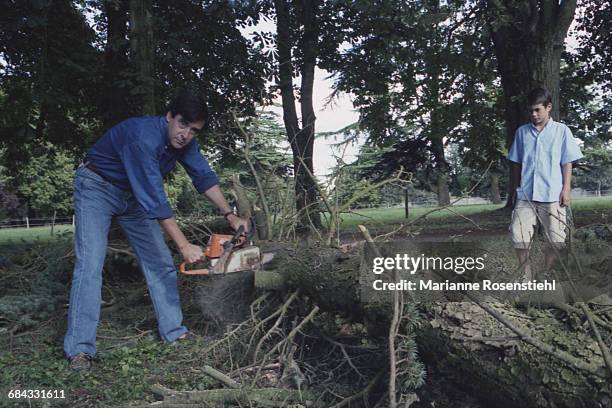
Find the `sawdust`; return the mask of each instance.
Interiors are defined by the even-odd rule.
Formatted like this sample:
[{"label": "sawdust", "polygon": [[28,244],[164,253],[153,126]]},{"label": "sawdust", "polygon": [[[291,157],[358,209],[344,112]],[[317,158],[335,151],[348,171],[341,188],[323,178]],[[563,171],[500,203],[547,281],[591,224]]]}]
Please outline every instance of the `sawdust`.
[{"label": "sawdust", "polygon": [[250,271],[246,271],[208,277],[203,277],[195,292],[196,296],[196,301],[201,310],[203,319],[212,321],[221,328],[228,324],[237,323],[242,321],[249,315],[249,305],[253,299],[254,287],[254,272]]}]

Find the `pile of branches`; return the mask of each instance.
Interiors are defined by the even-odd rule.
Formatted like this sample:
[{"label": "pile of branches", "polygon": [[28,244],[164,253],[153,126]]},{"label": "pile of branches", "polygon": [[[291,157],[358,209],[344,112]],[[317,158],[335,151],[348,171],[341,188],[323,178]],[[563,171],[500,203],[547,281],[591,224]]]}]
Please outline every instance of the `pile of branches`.
[{"label": "pile of branches", "polygon": [[[203,390],[177,391],[155,383],[150,390],[162,399],[150,406],[174,407],[204,406],[217,407],[226,404],[254,406],[303,407],[386,406],[388,393],[389,350],[385,340],[369,338],[363,324],[351,322],[336,315],[323,311],[306,296],[296,290],[286,294],[270,291],[263,293],[250,304],[248,318],[232,326],[220,337],[197,353],[189,365],[215,379],[220,384],[218,388]],[[402,374],[406,378],[412,378],[415,383],[405,383],[406,391],[423,383],[423,366],[413,366],[419,371]],[[210,366],[211,354],[218,363],[216,368]],[[408,342],[403,346],[415,348],[414,342]]]},{"label": "pile of branches", "polygon": [[65,295],[73,266],[73,252],[71,242],[61,236],[48,243],[32,243],[22,242],[11,246],[7,246],[0,249],[0,286],[4,290],[0,299],[0,334],[8,340],[9,348],[12,348],[13,340],[52,318],[58,315],[58,311],[63,307]]}]

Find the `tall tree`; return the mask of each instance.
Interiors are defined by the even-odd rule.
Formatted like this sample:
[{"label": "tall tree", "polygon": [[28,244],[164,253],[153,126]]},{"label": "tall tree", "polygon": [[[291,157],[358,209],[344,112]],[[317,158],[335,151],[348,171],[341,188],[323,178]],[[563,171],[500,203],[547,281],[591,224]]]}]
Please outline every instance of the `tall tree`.
[{"label": "tall tree", "polygon": [[[77,150],[88,142],[88,129],[96,122],[92,119],[97,115],[96,106],[91,103],[97,91],[100,54],[93,46],[95,32],[87,23],[84,17],[71,1],[59,0],[51,2],[46,1],[0,2],[0,24],[2,28],[0,39],[0,50],[2,69],[0,73],[0,92],[3,96],[0,102],[0,143],[7,147],[6,156],[11,161],[27,160],[29,152],[26,145],[31,143],[42,146],[46,140]],[[20,143],[14,142],[17,136]],[[9,171],[16,170],[12,165]]]},{"label": "tall tree", "polygon": [[188,87],[207,96],[209,100],[211,127],[206,144],[210,145],[212,140],[232,144],[236,136],[231,130],[233,126],[233,119],[230,111],[234,109],[245,115],[254,115],[256,102],[269,97],[264,81],[271,76],[272,64],[260,50],[261,45],[244,37],[240,30],[241,27],[257,24],[262,7],[259,3],[221,2],[214,0],[199,2],[188,0],[177,0],[172,2],[162,1],[155,1],[153,5],[155,49],[155,74],[158,85],[156,96],[160,101],[168,100],[177,88]]},{"label": "tall tree", "polygon": [[[522,124],[528,121],[528,112],[525,106],[526,95],[531,88],[543,85],[549,89],[553,98],[552,118],[559,119],[560,99],[560,72],[561,56],[564,49],[565,39],[576,9],[576,0],[549,0],[533,1],[511,0],[486,0],[488,22],[498,64],[498,70],[501,80],[505,100],[506,142],[507,148],[511,145],[516,129]],[[515,191],[508,192],[508,207],[513,203]],[[516,184],[516,180],[510,180],[510,190]]]},{"label": "tall tree", "polygon": [[[402,142],[424,140],[430,152],[428,166],[431,189],[437,192],[439,205],[447,205],[450,201],[448,184],[450,168],[445,152],[464,120],[464,112],[468,102],[465,91],[460,85],[468,75],[474,75],[474,60],[480,58],[474,37],[481,38],[479,32],[472,29],[476,14],[473,4],[468,7],[458,1],[443,2],[438,0],[427,0],[411,2],[389,0],[375,3],[364,1],[345,3],[340,24],[345,27],[347,50],[335,57],[326,60],[326,67],[337,74],[336,88],[356,95],[354,104],[361,112],[360,124],[368,135],[368,142],[380,146],[414,147],[419,144]],[[402,154],[415,155],[423,152],[406,151]]]},{"label": "tall tree", "polygon": [[155,58],[155,45],[153,35],[153,23],[152,0],[129,0],[130,30],[130,43],[131,53],[136,70],[136,85],[132,91],[138,98],[141,105],[141,113],[147,115],[152,115],[157,114],[155,94],[154,64]]},{"label": "tall tree", "polygon": [[610,41],[610,34],[612,31],[612,0],[579,0],[579,6],[581,12],[577,20],[578,24],[577,36],[580,46],[577,51],[578,57],[585,66],[583,74],[590,77],[608,92],[612,91],[612,41]]},{"label": "tall tree", "polygon": [[[305,0],[290,13],[291,4],[284,0],[274,0],[277,28],[278,70],[278,87],[281,93],[283,109],[283,118],[289,142],[292,148],[295,178],[296,209],[300,212],[300,223],[302,228],[312,225],[317,228],[321,227],[318,205],[317,191],[315,186],[313,160],[315,124],[316,120],[313,105],[313,89],[315,69],[318,50],[319,28],[319,0]],[[295,101],[293,79],[295,59],[292,55],[292,48],[295,44],[293,32],[299,32],[300,36],[298,43],[300,47],[301,63],[298,71],[301,76],[300,99],[302,126],[299,125]],[[302,26],[302,30],[295,29]]]},{"label": "tall tree", "polygon": [[129,69],[128,53],[129,49],[128,32],[128,0],[103,0],[102,5],[102,15],[106,17],[101,26],[106,32],[106,41],[104,47],[104,53],[103,84],[105,89],[100,96],[101,115],[104,128],[107,128],[130,116],[131,112],[128,103],[128,97]]}]

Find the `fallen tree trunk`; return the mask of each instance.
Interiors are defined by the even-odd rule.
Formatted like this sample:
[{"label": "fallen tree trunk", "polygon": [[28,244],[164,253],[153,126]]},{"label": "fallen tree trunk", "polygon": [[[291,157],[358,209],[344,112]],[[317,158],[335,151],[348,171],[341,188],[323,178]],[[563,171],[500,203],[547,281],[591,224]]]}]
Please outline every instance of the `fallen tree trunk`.
[{"label": "fallen tree trunk", "polygon": [[[423,318],[417,336],[419,352],[431,375],[443,378],[444,383],[466,392],[488,406],[505,407],[610,407],[612,396],[609,373],[606,369],[601,349],[587,328],[569,328],[567,322],[557,319],[558,309],[530,309],[526,312],[502,302],[487,303],[485,308],[474,301],[419,302],[418,306]],[[257,286],[278,288],[282,286],[300,288],[301,293],[310,296],[322,309],[345,314],[368,324],[370,336],[386,337],[392,311],[389,303],[364,301],[360,278],[365,269],[362,245],[357,245],[344,252],[336,249],[305,246],[288,246],[278,250],[273,265],[274,271],[257,273],[255,279]]]}]

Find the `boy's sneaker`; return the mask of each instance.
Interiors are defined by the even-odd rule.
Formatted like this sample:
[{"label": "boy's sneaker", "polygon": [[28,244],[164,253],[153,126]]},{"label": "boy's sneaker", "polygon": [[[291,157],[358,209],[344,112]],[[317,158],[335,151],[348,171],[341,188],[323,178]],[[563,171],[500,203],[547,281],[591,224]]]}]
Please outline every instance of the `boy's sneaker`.
[{"label": "boy's sneaker", "polygon": [[81,352],[74,356],[69,359],[70,363],[69,364],[70,369],[77,371],[84,371],[92,369],[92,358],[88,353]]}]

